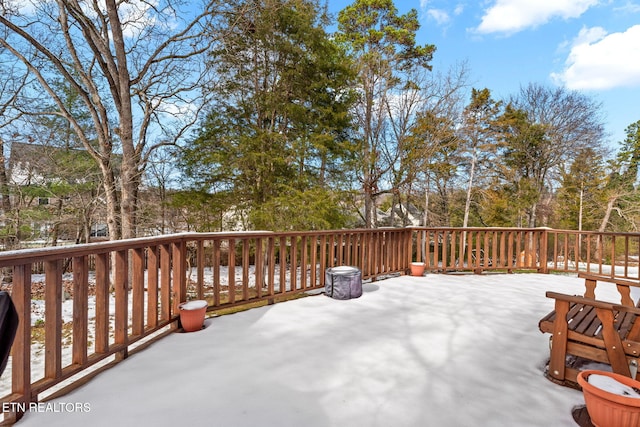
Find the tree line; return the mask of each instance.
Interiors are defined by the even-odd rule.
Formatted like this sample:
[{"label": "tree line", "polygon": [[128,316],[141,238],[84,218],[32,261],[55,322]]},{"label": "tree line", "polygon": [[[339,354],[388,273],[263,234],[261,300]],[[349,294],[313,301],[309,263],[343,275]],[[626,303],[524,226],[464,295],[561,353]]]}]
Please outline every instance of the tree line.
[{"label": "tree line", "polygon": [[[637,222],[637,176],[640,151],[640,121],[629,125],[617,151],[609,153],[600,104],[582,93],[535,83],[516,89],[507,99],[495,99],[489,88],[472,88],[468,66],[464,61],[446,70],[431,69],[437,46],[417,44],[418,12],[399,14],[392,0],[356,0],[333,17],[319,0],[269,0],[211,1],[200,6],[183,1],[86,3],[62,0],[25,9],[6,1],[0,7],[0,74],[0,141],[30,141],[75,154],[63,156],[52,150],[57,172],[38,183],[12,184],[5,162],[0,170],[4,235],[18,235],[26,213],[76,222],[76,240],[88,240],[92,224],[104,223],[111,239],[184,230],[211,231],[233,229],[296,230],[407,225],[418,218],[424,226],[543,226],[588,230],[635,230]],[[60,206],[32,209],[34,199],[17,195],[55,194]],[[92,200],[78,203],[78,193]]]}]

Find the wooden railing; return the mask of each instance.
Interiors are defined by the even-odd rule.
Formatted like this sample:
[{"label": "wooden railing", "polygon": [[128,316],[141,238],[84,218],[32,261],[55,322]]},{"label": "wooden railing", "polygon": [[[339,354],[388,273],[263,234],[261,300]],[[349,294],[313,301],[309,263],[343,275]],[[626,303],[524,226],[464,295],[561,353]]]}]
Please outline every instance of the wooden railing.
[{"label": "wooden railing", "polygon": [[[545,229],[485,228],[415,228],[378,229],[299,232],[192,233],[91,244],[0,253],[0,264],[5,282],[10,282],[11,296],[19,314],[20,322],[9,365],[0,379],[0,401],[4,422],[9,423],[19,419],[30,403],[49,399],[81,384],[88,378],[178,328],[178,305],[186,300],[206,299],[211,311],[257,303],[273,303],[303,293],[324,288],[325,268],[341,265],[358,266],[364,279],[375,280],[390,274],[405,274],[411,261],[423,261],[430,272],[489,271],[587,272],[638,280],[640,233],[600,233]],[[34,305],[43,307],[44,319],[33,309]],[[34,267],[44,265],[44,274],[34,273]],[[38,362],[38,354],[44,354],[42,362]]]},{"label": "wooden railing", "polygon": [[584,271],[613,278],[640,279],[638,269],[640,258],[640,233],[614,233],[580,232],[564,230],[547,230],[547,261],[549,270],[553,271],[570,272]]},{"label": "wooden railing", "polygon": [[[186,234],[63,247],[0,253],[0,265],[11,284],[11,296],[19,314],[20,321],[9,366],[0,379],[0,399],[4,422],[10,423],[20,418],[31,402],[41,401],[66,392],[84,381],[88,371],[98,368],[102,370],[177,328],[179,303],[192,299],[206,299],[213,310],[259,302],[272,303],[300,293],[323,288],[325,268],[341,265],[353,265],[361,269],[363,279],[375,279],[382,275],[404,272],[408,267],[411,229],[376,229],[286,233],[261,232]],[[44,319],[32,319],[32,303],[44,305]],[[32,284],[43,281],[44,295],[32,295]],[[33,265],[44,263],[44,278],[32,273]],[[41,351],[44,356],[43,362],[38,364],[36,354]]]},{"label": "wooden railing", "polygon": [[465,271],[473,271],[478,272],[496,270],[512,271],[517,270],[534,270],[545,273],[552,272],[576,273],[582,271],[613,277],[631,279],[639,279],[638,267],[640,259],[640,233],[612,233],[582,232],[544,228],[526,229],[502,228],[413,228],[412,245],[412,261],[425,262],[427,270],[436,272]]},{"label": "wooden railing", "polygon": [[638,267],[640,259],[640,233],[614,233],[582,232],[541,228],[527,229],[505,228],[412,228],[412,261],[424,262],[427,270],[435,272],[474,271],[474,272],[493,271],[535,270],[543,273],[554,272],[576,273],[582,271],[618,278],[639,279]]},{"label": "wooden railing", "polygon": [[546,272],[545,263],[540,261],[540,255],[545,252],[547,229],[481,228],[414,228],[412,241],[414,258],[414,262],[424,262],[427,270],[437,272],[470,271],[481,272],[487,270],[502,270],[511,271],[515,269],[531,269]]}]

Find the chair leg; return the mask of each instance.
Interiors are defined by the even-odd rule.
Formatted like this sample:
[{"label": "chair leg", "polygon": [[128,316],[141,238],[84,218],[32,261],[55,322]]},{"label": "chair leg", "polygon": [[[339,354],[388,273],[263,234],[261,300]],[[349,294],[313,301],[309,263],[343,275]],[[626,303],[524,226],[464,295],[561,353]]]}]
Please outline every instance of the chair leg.
[{"label": "chair leg", "polygon": [[554,326],[552,338],[549,366],[549,375],[554,379],[560,381],[565,381],[566,362],[567,340],[568,326],[566,317],[569,310],[569,301],[556,300],[555,307],[556,316],[554,322]]},{"label": "chair leg", "polygon": [[631,375],[628,362],[625,355],[623,345],[620,336],[614,328],[614,314],[612,310],[598,308],[596,311],[598,317],[602,324],[602,333],[608,358],[613,371],[631,378]]}]

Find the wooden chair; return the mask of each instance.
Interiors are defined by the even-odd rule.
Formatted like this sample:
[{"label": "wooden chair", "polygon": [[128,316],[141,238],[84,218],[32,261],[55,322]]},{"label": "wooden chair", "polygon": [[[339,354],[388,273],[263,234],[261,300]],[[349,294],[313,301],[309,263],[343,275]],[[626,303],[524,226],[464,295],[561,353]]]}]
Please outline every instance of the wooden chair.
[{"label": "wooden chair", "polygon": [[[580,273],[578,277],[585,278],[585,292],[583,296],[562,294],[554,292],[547,292],[546,297],[555,299],[555,310],[541,319],[539,323],[540,332],[551,334],[550,345],[550,357],[547,375],[552,381],[577,388],[577,376],[581,362],[598,362],[610,365],[612,371],[632,378],[636,378],[640,354],[640,321],[635,320],[640,314],[640,309],[634,303],[630,295],[631,287],[640,287],[640,282],[590,274]],[[595,290],[598,282],[609,282],[615,284],[621,297],[620,304],[595,300]]]}]

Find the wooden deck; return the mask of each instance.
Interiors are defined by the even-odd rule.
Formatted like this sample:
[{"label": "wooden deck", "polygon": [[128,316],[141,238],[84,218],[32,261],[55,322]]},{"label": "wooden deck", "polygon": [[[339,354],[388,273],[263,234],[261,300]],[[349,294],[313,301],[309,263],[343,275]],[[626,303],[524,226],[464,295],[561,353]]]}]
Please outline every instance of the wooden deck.
[{"label": "wooden deck", "polygon": [[[479,274],[529,271],[575,274],[581,270],[617,279],[639,280],[637,264],[640,233],[602,233],[540,228],[442,228],[412,227],[350,230],[330,230],[278,232],[263,231],[218,233],[184,233],[108,242],[0,253],[0,267],[5,272],[2,287],[10,292],[20,319],[8,373],[0,380],[0,417],[4,420],[19,419],[28,404],[44,400],[61,384],[71,382],[70,387],[82,385],[82,377],[103,363],[125,361],[150,342],[157,341],[177,327],[179,303],[192,299],[206,299],[212,311],[280,302],[323,287],[326,268],[341,265],[358,266],[364,279],[379,280],[391,274],[406,274],[412,261],[423,261],[428,272],[464,273],[471,272]],[[401,297],[410,301],[413,296],[407,293]],[[607,260],[616,260],[615,267],[607,264]],[[73,296],[65,302],[68,292]],[[73,306],[70,316],[69,301]]]},{"label": "wooden deck", "polygon": [[[422,277],[402,276],[365,284],[363,297],[342,302],[320,295],[206,320],[206,329],[192,334],[174,333],[125,360],[68,395],[54,400],[50,403],[90,403],[90,413],[28,412],[18,426],[101,426],[143,424],[160,426],[181,425],[229,425],[235,427],[269,425],[317,427],[359,425],[459,427],[463,425],[502,426],[576,426],[572,413],[573,407],[585,403],[579,391],[554,385],[543,376],[543,366],[548,355],[547,338],[537,330],[537,320],[553,306],[544,295],[550,276],[539,274],[461,275],[429,275]],[[582,284],[576,277],[553,277],[558,290],[572,292]]]}]

